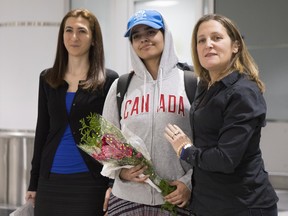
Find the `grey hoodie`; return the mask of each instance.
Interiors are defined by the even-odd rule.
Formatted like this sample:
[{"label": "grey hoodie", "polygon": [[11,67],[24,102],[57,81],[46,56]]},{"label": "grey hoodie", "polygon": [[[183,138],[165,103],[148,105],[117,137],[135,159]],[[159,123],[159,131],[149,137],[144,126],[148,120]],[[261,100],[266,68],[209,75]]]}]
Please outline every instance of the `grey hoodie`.
[{"label": "grey hoodie", "polygon": [[[178,60],[175,51],[172,36],[165,21],[165,27],[164,36],[165,44],[160,63],[157,80],[154,80],[139,57],[138,57],[130,43],[131,62],[135,75],[133,76],[122,104],[121,113],[122,120],[119,123],[119,120],[116,97],[116,90],[118,79],[114,81],[107,96],[104,106],[103,117],[115,125],[120,128],[124,126],[142,139],[146,145],[151,157],[154,166],[158,175],[170,181],[178,180],[184,182],[191,191],[191,180],[192,170],[191,166],[184,162],[179,160],[171,145],[164,137],[164,129],[168,123],[177,124],[191,139],[191,132],[189,118],[190,105],[185,91],[184,82],[184,73],[176,67]],[[160,205],[164,203],[162,195],[148,184],[144,184],[121,180],[118,173],[113,186],[112,193],[117,197],[134,202],[149,205]]]}]

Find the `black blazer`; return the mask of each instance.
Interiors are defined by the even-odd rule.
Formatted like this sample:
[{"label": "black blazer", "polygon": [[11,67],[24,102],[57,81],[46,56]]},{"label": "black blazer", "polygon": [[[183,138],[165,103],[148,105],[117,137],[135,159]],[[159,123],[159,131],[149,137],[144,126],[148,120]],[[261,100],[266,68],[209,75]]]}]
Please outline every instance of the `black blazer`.
[{"label": "black blazer", "polygon": [[[45,70],[40,75],[38,101],[38,115],[37,122],[34,145],[30,183],[28,189],[30,191],[37,191],[38,180],[40,176],[48,178],[56,151],[60,141],[68,124],[70,124],[71,130],[76,143],[79,144],[81,137],[79,129],[81,127],[80,120],[88,115],[92,112],[102,114],[103,106],[109,89],[114,80],[119,77],[116,72],[108,69],[106,69],[106,79],[103,91],[90,91],[84,90],[79,86],[74,99],[69,116],[68,114],[67,114],[65,100],[68,84],[66,83],[56,89],[52,88],[44,79]],[[99,182],[99,184],[108,184],[108,178],[101,176],[102,165],[87,154],[80,150],[82,156],[92,174]]]}]

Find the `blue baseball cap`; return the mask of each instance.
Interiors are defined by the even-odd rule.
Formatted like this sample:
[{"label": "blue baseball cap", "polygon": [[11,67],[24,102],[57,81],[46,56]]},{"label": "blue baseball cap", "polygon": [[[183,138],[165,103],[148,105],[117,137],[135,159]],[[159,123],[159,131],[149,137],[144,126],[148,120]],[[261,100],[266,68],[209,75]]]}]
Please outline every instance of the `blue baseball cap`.
[{"label": "blue baseball cap", "polygon": [[141,10],[137,12],[128,20],[127,29],[127,30],[124,36],[125,37],[129,37],[131,32],[131,29],[135,26],[141,24],[143,24],[151,27],[155,29],[159,29],[163,28],[164,30],[164,24],[163,19],[160,13],[154,10]]}]

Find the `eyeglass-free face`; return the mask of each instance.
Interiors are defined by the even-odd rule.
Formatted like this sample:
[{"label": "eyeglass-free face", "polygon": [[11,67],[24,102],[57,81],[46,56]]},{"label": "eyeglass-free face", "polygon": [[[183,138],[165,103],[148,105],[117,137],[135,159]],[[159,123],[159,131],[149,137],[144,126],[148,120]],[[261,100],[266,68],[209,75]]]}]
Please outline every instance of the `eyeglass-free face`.
[{"label": "eyeglass-free face", "polygon": [[151,59],[156,59],[160,61],[161,55],[163,51],[164,47],[164,36],[162,32],[158,29],[155,29],[150,27],[146,25],[137,25],[132,29],[131,34],[131,39],[132,45],[136,53],[143,61]]}]

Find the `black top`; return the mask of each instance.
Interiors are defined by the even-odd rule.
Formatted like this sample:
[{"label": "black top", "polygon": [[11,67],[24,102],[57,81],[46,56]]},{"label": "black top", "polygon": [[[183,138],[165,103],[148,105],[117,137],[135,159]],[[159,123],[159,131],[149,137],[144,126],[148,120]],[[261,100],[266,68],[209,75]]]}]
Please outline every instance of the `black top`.
[{"label": "black top", "polygon": [[185,150],[180,158],[193,165],[194,170],[192,180],[193,185],[192,201],[191,203],[193,211],[198,215],[229,216],[248,208],[265,208],[270,207],[275,204],[278,200],[277,196],[268,179],[268,174],[264,169],[264,165],[259,146],[261,134],[261,127],[265,126],[266,104],[262,94],[254,81],[248,80],[246,76],[234,71],[233,73],[216,83],[207,90],[207,85],[200,82],[195,102],[192,105],[190,115],[194,146]]},{"label": "black top", "polygon": [[[30,184],[28,190],[31,191],[37,191],[38,180],[40,175],[41,176],[48,179],[55,154],[58,146],[68,124],[70,124],[71,130],[76,143],[79,144],[81,137],[79,129],[81,128],[80,119],[84,118],[92,112],[102,114],[103,107],[106,96],[111,85],[116,78],[118,78],[118,74],[114,71],[106,69],[106,79],[103,91],[90,91],[82,89],[79,87],[75,95],[69,116],[67,113],[65,102],[66,93],[69,85],[66,83],[56,89],[53,88],[44,80],[43,76],[46,70],[41,73],[39,83],[38,106],[38,114],[34,146],[34,152],[32,162],[32,166]],[[108,179],[102,176],[101,175],[102,165],[80,149],[79,149],[86,163],[88,168],[94,177],[99,180],[99,184],[108,184]]]}]

